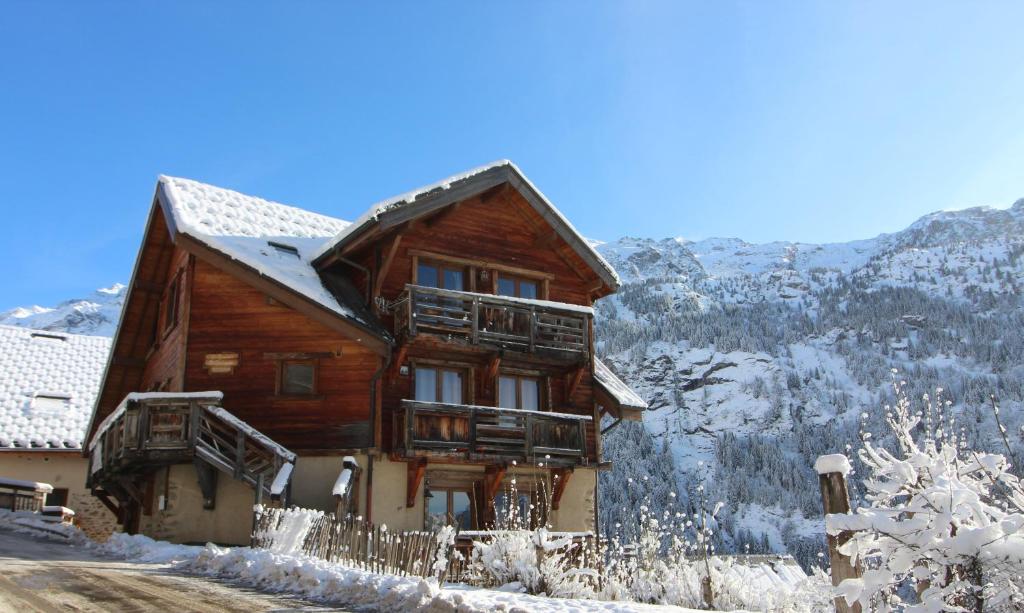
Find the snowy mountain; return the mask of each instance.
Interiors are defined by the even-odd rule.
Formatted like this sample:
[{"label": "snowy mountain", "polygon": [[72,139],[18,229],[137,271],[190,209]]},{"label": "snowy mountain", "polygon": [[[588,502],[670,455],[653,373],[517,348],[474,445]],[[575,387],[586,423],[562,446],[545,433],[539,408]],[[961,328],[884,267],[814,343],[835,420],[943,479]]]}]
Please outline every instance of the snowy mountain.
[{"label": "snowy mountain", "polygon": [[[685,499],[701,479],[709,481],[726,505],[720,532],[723,547],[788,550],[806,563],[822,546],[822,527],[816,477],[810,467],[818,454],[857,448],[862,414],[868,413],[868,429],[877,425],[890,394],[890,370],[897,367],[918,395],[943,387],[967,437],[983,449],[1000,445],[988,405],[990,394],[999,399],[1011,433],[1020,433],[1024,390],[1024,316],[1019,290],[1024,278],[1024,206],[1024,199],[1005,210],[979,208],[927,215],[903,231],[854,242],[822,245],[781,242],[754,245],[737,239],[684,240],[623,238],[597,247],[623,276],[623,289],[598,304],[599,353],[652,404],[641,429],[618,427],[605,448],[615,468],[603,476],[602,522],[609,527],[624,521],[644,493],[657,505],[673,488]],[[621,484],[646,474],[664,474],[666,464],[673,465],[674,483],[658,478],[628,493]],[[1021,436],[1011,437],[1018,463],[1024,459]]]},{"label": "snowy mountain", "polygon": [[0,324],[79,334],[110,336],[114,333],[125,297],[126,286],[118,283],[108,288],[101,288],[86,298],[78,298],[65,301],[53,307],[32,306],[15,308],[9,311],[0,313]]}]

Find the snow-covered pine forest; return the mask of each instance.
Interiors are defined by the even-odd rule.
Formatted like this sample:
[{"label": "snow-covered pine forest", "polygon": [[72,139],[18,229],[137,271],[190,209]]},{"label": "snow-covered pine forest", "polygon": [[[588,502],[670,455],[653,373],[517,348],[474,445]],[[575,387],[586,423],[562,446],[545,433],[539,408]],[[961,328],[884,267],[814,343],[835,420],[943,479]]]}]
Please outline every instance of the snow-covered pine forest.
[{"label": "snow-covered pine forest", "polygon": [[[602,476],[601,522],[607,530],[636,528],[636,511],[644,501],[653,515],[670,505],[688,505],[699,483],[725,504],[717,516],[716,551],[789,552],[809,567],[824,547],[820,499],[813,464],[819,454],[858,450],[861,428],[885,433],[882,405],[891,402],[890,368],[904,372],[915,396],[942,386],[955,402],[966,442],[975,449],[1002,450],[989,405],[992,394],[999,400],[1017,466],[1024,460],[1021,407],[1024,400],[1024,320],[1019,288],[1024,282],[1024,200],[1006,211],[981,208],[928,215],[901,232],[849,243],[819,245],[778,242],[756,246],[737,239],[680,240],[624,238],[598,246],[624,279],[620,293],[598,303],[599,351],[606,361],[652,404],[643,424],[623,422],[610,433],[603,451],[615,468]],[[53,308],[31,307],[0,313],[0,323],[88,334],[112,334],[125,292],[117,285],[83,299],[69,300]],[[855,461],[852,496],[864,496]]]},{"label": "snow-covered pine forest", "polygon": [[[598,246],[624,278],[624,288],[599,304],[598,335],[601,356],[652,404],[642,425],[623,423],[610,433],[603,450],[615,468],[602,476],[601,522],[606,529],[629,525],[639,501],[649,496],[655,506],[668,504],[675,489],[687,500],[702,479],[714,484],[707,489],[726,503],[719,515],[719,551],[788,552],[810,567],[824,548],[820,498],[813,466],[816,456],[858,449],[860,431],[885,432],[882,406],[893,401],[889,370],[897,367],[909,381],[911,398],[942,387],[954,404],[966,444],[978,450],[1004,451],[990,408],[992,395],[1000,402],[1016,466],[1024,460],[1021,426],[1024,421],[1024,316],[1019,288],[1024,282],[1024,199],[1007,210],[979,208],[928,215],[901,232],[849,243],[819,245],[786,243],[750,244],[734,239],[682,240],[625,238]],[[864,494],[855,462],[851,495],[857,499]]]}]

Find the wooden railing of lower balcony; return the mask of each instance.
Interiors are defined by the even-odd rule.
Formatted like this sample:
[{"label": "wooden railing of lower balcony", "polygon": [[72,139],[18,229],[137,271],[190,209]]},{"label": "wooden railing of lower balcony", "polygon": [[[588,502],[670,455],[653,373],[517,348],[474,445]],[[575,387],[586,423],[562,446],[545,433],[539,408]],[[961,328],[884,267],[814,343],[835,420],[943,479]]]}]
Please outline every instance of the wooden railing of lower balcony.
[{"label": "wooden railing of lower balcony", "polygon": [[158,467],[197,460],[255,488],[259,496],[278,497],[295,461],[295,454],[277,444],[219,406],[220,393],[155,394],[130,394],[114,412],[101,423],[90,443],[89,487],[125,486],[132,476],[145,474]]},{"label": "wooden railing of lower balcony", "polygon": [[542,461],[552,466],[580,465],[588,463],[586,430],[593,420],[590,416],[478,406],[403,400],[401,413],[396,421],[396,445],[408,456],[437,454],[455,456],[472,461],[516,460],[521,461]]},{"label": "wooden railing of lower balcony", "polygon": [[488,345],[527,352],[553,352],[571,356],[587,357],[589,350],[589,324],[592,314],[589,308],[573,305],[411,285],[407,286],[395,310],[396,337],[401,338],[411,337],[423,331],[446,336],[476,345]]}]

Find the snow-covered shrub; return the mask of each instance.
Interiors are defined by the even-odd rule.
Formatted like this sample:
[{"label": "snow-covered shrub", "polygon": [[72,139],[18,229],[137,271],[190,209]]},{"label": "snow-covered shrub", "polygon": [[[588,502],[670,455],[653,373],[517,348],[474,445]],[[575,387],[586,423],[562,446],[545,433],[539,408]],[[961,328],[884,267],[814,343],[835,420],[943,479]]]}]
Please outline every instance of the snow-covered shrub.
[{"label": "snow-covered shrub", "polygon": [[860,601],[865,610],[886,611],[899,608],[911,612],[1020,610],[1024,605],[1024,489],[1003,455],[972,450],[959,438],[950,403],[941,401],[941,387],[933,397],[924,394],[921,406],[916,408],[906,392],[907,384],[892,374],[896,403],[886,407],[886,421],[896,438],[896,452],[874,445],[871,434],[866,432],[858,455],[870,474],[862,481],[869,506],[856,509],[853,514],[828,516],[827,527],[830,534],[853,530],[853,537],[839,550],[865,566],[862,579],[846,579],[837,589],[849,602]]},{"label": "snow-covered shrub", "polygon": [[545,511],[551,507],[551,493],[545,481],[541,480],[538,485],[540,489],[528,504],[521,498],[515,475],[504,492],[505,504],[496,507],[494,529],[473,542],[469,571],[473,582],[487,587],[512,585],[529,593],[568,598],[593,598],[598,570],[584,567],[579,562],[587,557],[582,549],[587,546],[575,540],[569,535],[552,535]]}]

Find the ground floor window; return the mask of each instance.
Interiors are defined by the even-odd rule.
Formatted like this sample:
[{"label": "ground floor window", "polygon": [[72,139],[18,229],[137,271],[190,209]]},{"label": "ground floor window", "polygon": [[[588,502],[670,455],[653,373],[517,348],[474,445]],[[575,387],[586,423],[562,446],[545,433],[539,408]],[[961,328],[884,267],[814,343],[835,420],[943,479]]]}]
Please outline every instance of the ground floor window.
[{"label": "ground floor window", "polygon": [[473,510],[472,499],[469,491],[465,490],[449,488],[433,488],[427,490],[425,528],[429,530],[435,530],[446,525],[450,525],[461,530],[469,530],[473,528]]}]

